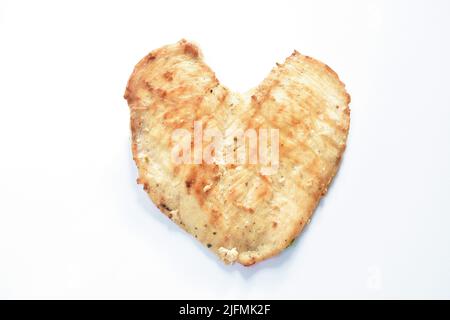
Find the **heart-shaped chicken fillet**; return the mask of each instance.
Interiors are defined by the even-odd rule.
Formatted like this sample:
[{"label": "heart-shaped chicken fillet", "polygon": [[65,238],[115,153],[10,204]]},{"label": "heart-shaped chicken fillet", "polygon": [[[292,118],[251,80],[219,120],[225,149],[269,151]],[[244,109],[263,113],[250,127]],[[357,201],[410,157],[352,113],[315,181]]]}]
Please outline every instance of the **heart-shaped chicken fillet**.
[{"label": "heart-shaped chicken fillet", "polygon": [[[137,64],[127,86],[125,96],[130,106],[133,156],[139,171],[138,183],[142,184],[153,201],[163,213],[213,251],[226,263],[238,262],[244,265],[250,265],[275,255],[291,244],[305,226],[336,172],[345,147],[350,122],[349,96],[335,72],[323,63],[295,52],[282,65],[278,64],[258,87],[244,94],[232,92],[222,85],[204,62],[197,46],[183,40],[175,44],[165,46],[150,53]],[[221,161],[195,161],[195,132],[187,146],[193,146],[192,154],[186,153],[191,163],[174,161],[173,152],[175,146],[174,133],[178,128],[192,133],[199,124],[202,130],[213,129],[223,133],[225,138],[235,131],[251,129],[258,133],[263,129],[278,130],[279,163],[264,174],[262,163],[236,163]],[[207,138],[203,135],[200,139],[205,146]],[[250,150],[246,154],[250,160]],[[272,140],[268,145],[277,143]]]}]

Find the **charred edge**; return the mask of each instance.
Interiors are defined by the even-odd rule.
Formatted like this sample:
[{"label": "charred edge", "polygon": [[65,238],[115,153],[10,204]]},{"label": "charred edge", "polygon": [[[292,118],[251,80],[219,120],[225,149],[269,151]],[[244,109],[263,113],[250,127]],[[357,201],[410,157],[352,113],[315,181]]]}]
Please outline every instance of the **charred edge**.
[{"label": "charred edge", "polygon": [[148,63],[156,59],[156,54],[152,53],[150,53],[150,54],[146,56],[145,61],[147,63]]},{"label": "charred edge", "polygon": [[184,46],[184,53],[190,55],[194,58],[198,58],[199,56],[199,52],[198,48],[194,45],[190,43],[185,43]]},{"label": "charred edge", "polygon": [[160,203],[160,207],[168,211],[172,211],[171,208],[170,208],[164,203]]}]

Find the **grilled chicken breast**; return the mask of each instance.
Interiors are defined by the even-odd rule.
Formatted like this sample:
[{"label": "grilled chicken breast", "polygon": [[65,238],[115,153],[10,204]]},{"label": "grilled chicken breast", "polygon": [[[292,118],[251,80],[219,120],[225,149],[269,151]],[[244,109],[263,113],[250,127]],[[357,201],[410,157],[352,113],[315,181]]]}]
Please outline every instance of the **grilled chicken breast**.
[{"label": "grilled chicken breast", "polygon": [[[139,171],[138,181],[159,209],[170,219],[192,235],[216,254],[226,263],[238,262],[248,266],[278,254],[296,238],[305,226],[336,172],[346,145],[350,119],[350,98],[336,73],[323,63],[295,51],[283,64],[278,64],[260,85],[244,94],[232,92],[220,83],[213,72],[205,63],[198,47],[189,41],[183,40],[153,51],[137,63],[126,88],[125,97],[130,107],[133,156]],[[222,161],[187,163],[173,162],[174,132],[178,129],[193,132],[195,122],[201,123],[203,133],[208,129],[216,129],[227,137],[240,130],[273,128],[278,130],[279,163],[270,174],[265,174],[261,163],[226,163]]]}]

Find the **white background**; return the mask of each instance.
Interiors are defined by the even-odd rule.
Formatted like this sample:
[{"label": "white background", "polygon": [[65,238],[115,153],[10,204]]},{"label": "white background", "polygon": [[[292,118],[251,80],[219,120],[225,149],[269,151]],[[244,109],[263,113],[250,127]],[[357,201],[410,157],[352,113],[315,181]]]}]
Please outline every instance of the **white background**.
[{"label": "white background", "polygon": [[[0,1],[0,298],[383,298],[450,298],[450,59],[450,1],[225,1],[221,2],[125,1]],[[315,213],[312,222],[294,245],[279,256],[250,268],[223,265],[214,255],[160,214],[135,181],[137,173],[130,153],[129,112],[123,95],[128,78],[136,62],[154,48],[177,41],[183,37],[197,42],[220,80],[231,89],[244,91],[258,84],[277,62],[282,62],[294,49],[324,61],[337,71],[352,97],[351,129],[347,149],[339,174]]]}]

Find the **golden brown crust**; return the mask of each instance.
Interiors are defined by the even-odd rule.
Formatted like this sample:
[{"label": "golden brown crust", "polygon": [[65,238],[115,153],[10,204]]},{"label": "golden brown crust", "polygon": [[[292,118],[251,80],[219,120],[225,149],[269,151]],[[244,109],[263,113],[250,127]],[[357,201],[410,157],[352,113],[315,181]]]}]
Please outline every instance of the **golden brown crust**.
[{"label": "golden brown crust", "polygon": [[[279,253],[295,239],[306,224],[335,174],[345,147],[350,121],[350,97],[335,72],[325,64],[295,51],[283,64],[278,64],[258,87],[244,94],[233,93],[219,83],[213,72],[203,61],[201,52],[196,45],[185,40],[166,46],[150,53],[137,64],[129,80],[124,96],[130,106],[133,156],[139,171],[138,183],[142,184],[153,201],[163,213],[213,251],[227,263],[237,261],[244,265],[251,265]],[[205,128],[216,128],[223,132],[228,128],[242,129],[277,128],[280,132],[280,167],[274,175],[266,176],[260,174],[260,165],[185,164],[176,165],[171,162],[171,135],[174,129],[187,129],[192,131],[193,122],[201,120]]]}]

